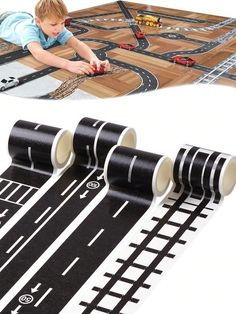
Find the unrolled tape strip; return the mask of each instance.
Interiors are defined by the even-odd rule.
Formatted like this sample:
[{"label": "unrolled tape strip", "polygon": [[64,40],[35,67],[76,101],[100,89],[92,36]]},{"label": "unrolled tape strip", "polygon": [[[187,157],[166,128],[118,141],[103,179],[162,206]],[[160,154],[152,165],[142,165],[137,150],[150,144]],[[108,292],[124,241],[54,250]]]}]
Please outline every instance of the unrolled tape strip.
[{"label": "unrolled tape strip", "polygon": [[[0,233],[0,280],[2,284],[0,286],[0,311],[5,311],[4,308],[9,301],[14,298],[17,293],[43,265],[59,248],[62,243],[68,238],[75,228],[77,228],[81,221],[81,216],[88,205],[102,190],[105,186],[104,177],[104,161],[110,149],[115,145],[124,145],[134,147],[136,144],[136,133],[132,128],[89,118],[83,118],[79,123],[76,129],[73,139],[73,148],[75,156],[73,165],[65,171],[57,181],[14,225],[8,224],[4,225]],[[61,259],[62,267],[66,267],[67,260],[63,262]],[[33,306],[32,311],[37,311],[37,307]],[[53,274],[50,270],[48,278]],[[63,258],[67,259],[67,252]],[[39,307],[39,312],[42,312],[41,307]],[[86,230],[91,228],[87,225]]]},{"label": "unrolled tape strip", "polygon": [[8,143],[9,153],[12,158],[12,162],[10,166],[0,177],[0,214],[3,214],[0,218],[0,227],[1,227],[26,203],[51,176],[56,169],[64,167],[68,161],[71,153],[71,147],[72,139],[70,133],[66,130],[49,126],[26,121],[19,120],[13,127],[10,134]]},{"label": "unrolled tape strip", "polygon": [[[31,313],[59,313],[110,253],[130,230],[148,210],[155,199],[157,195],[163,195],[169,185],[171,168],[172,166],[170,159],[164,156],[153,154],[122,146],[115,146],[108,154],[105,164],[105,177],[108,187],[108,192],[100,202],[92,210],[79,225],[74,221],[73,229],[70,225],[65,231],[66,237],[51,257],[44,261],[42,266],[27,282],[15,296],[11,296],[11,301],[3,311],[7,311],[22,304],[16,302],[22,299],[25,291],[30,291],[30,287],[36,283],[40,283],[47,295],[42,302],[27,304],[27,311]],[[8,273],[8,281],[12,273],[16,269],[16,265],[9,265]],[[48,231],[41,236],[49,236]],[[59,240],[57,239],[52,246],[53,248]],[[77,211],[80,203],[76,203]],[[25,258],[30,255],[25,252]],[[71,211],[72,207],[66,211]]]},{"label": "unrolled tape strip", "polygon": [[175,259],[177,254],[181,252],[196,232],[206,221],[207,217],[211,215],[219,206],[225,196],[232,192],[236,181],[236,157],[202,148],[186,145],[180,149],[175,161],[173,169],[173,175],[174,185],[172,190],[155,210],[154,214],[142,226],[139,232],[134,235],[126,249],[122,246],[122,252],[118,251],[112,262],[106,264],[106,271],[102,277],[97,278],[90,291],[86,290],[85,296],[81,299],[79,295],[71,301],[71,305],[67,307],[72,313],[121,313],[126,314],[135,312],[137,306],[151,288],[157,284],[163,273]]}]

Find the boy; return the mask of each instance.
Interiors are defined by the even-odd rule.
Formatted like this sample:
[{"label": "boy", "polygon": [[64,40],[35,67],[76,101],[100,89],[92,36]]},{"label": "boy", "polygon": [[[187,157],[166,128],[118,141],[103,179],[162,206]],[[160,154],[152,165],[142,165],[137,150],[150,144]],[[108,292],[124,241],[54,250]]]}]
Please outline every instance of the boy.
[{"label": "boy", "polygon": [[[35,7],[35,18],[33,18],[31,14],[24,12],[6,12],[0,15],[0,38],[29,50],[35,59],[47,65],[57,67],[78,74],[94,74],[93,68],[97,67],[98,71],[102,65],[105,71],[109,71],[110,67],[108,60],[103,61],[99,60],[90,48],[85,44],[74,37],[72,33],[65,28],[64,23],[68,12],[63,0],[40,0]],[[57,41],[62,45],[67,44],[72,48],[83,58],[89,62],[89,63],[82,61],[71,61],[57,56],[44,49],[50,47]]]}]

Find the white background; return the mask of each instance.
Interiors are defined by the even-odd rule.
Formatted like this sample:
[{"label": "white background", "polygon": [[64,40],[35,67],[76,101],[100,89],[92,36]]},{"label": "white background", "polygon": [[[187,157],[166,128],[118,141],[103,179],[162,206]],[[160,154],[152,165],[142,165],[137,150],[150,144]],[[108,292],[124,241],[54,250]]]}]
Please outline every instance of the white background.
[{"label": "white background", "polygon": [[[33,100],[9,97],[0,94],[1,113],[0,120],[1,129],[0,142],[2,146],[0,170],[4,170],[10,161],[7,151],[8,134],[14,122],[19,119],[31,120],[36,122],[66,127],[73,131],[77,123],[82,117],[87,116],[110,121],[135,127],[138,134],[138,148],[168,155],[174,159],[175,155],[182,144],[188,143],[236,155],[236,139],[235,108],[236,89],[227,87],[213,86],[185,86],[176,88],[169,88],[143,95],[104,100],[78,102],[60,101],[54,102]],[[187,314],[212,313],[235,313],[236,309],[235,293],[236,271],[236,248],[235,244],[236,234],[235,222],[236,218],[236,191],[226,198],[223,205],[184,253],[177,261],[172,269],[163,277],[161,282],[137,311],[138,314],[175,313]],[[163,0],[158,1],[146,0],[150,4],[232,17],[236,6],[235,2],[227,0],[223,1],[199,0],[177,1],[171,0],[167,2]],[[33,12],[33,8],[36,1],[9,1],[1,2],[1,11],[19,9]],[[65,1],[70,11],[106,3],[106,1],[69,1]]]}]

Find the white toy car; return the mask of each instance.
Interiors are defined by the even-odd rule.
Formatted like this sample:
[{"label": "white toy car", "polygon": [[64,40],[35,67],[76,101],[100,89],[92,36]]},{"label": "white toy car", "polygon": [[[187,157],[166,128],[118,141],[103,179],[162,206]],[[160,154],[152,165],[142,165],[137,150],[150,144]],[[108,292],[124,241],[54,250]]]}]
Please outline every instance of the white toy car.
[{"label": "white toy car", "polygon": [[19,84],[19,80],[17,78],[13,77],[7,77],[9,78],[5,78],[1,79],[0,84],[0,91],[3,91],[11,87],[17,86]]}]

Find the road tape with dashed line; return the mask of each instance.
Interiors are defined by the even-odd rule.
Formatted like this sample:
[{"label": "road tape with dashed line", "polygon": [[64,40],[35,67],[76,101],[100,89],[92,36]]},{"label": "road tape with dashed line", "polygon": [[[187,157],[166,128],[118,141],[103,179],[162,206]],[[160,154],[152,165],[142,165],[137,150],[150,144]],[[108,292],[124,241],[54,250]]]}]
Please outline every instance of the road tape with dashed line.
[{"label": "road tape with dashed line", "polygon": [[[22,282],[21,277],[26,276],[27,280],[31,280],[27,272],[31,268],[37,271],[34,266],[35,262],[41,259],[43,265],[53,252],[50,248],[50,246],[56,247],[56,240],[64,236],[63,232],[68,229],[73,228],[74,220],[77,224],[77,219],[84,215],[85,209],[88,205],[103,189],[105,185],[103,172],[105,159],[111,148],[115,145],[120,145],[132,147],[136,146],[136,133],[132,128],[99,120],[88,118],[83,118],[79,123],[75,131],[73,139],[74,160],[72,165],[63,173],[57,181],[14,225],[5,229],[0,232],[1,263],[0,268],[0,280],[6,284],[0,286],[1,301],[0,306],[0,312],[9,298],[14,297],[15,283]],[[44,256],[45,251],[47,256],[45,260]],[[66,241],[66,236],[62,241]],[[23,265],[20,261],[24,260]],[[49,247],[49,253],[46,251]]]},{"label": "road tape with dashed line", "polygon": [[183,251],[186,245],[194,236],[197,230],[206,223],[206,219],[216,211],[221,204],[224,197],[232,192],[236,181],[236,157],[222,153],[200,148],[194,146],[186,145],[179,150],[173,168],[173,178],[174,184],[172,189],[159,206],[155,208],[133,237],[116,250],[101,270],[100,275],[96,274],[90,278],[88,286],[75,295],[61,313],[81,313],[85,314],[94,312],[99,313],[121,313],[126,314],[133,313],[137,310],[137,306],[160,280],[162,273],[168,269],[175,259],[176,255]]},{"label": "road tape with dashed line", "polygon": [[0,212],[7,208],[7,212],[2,217],[0,227],[2,227],[18,209],[28,201],[48,180],[58,168],[63,168],[68,161],[71,153],[71,136],[69,132],[63,129],[21,120],[18,120],[12,128],[9,138],[8,147],[12,162],[10,166],[0,177]]},{"label": "road tape with dashed line", "polygon": [[[42,306],[35,307],[33,303],[27,305],[27,310],[33,313],[50,312],[58,313],[67,303],[90,276],[130,230],[143,216],[146,213],[157,196],[163,195],[169,185],[171,168],[172,164],[169,158],[161,155],[153,154],[122,146],[114,146],[110,151],[106,159],[104,170],[108,191],[104,197],[91,211],[80,224],[75,222],[74,226],[68,226],[65,231],[66,235],[63,242],[51,256],[33,276],[27,280],[27,284],[19,291],[15,299],[9,304],[5,310],[9,310],[15,307],[16,301],[24,295],[23,291],[30,291],[30,288],[35,281],[40,282],[45,291],[50,289],[50,296],[45,299]],[[70,280],[66,290],[66,294],[63,293],[65,280]],[[56,279],[57,285],[53,285]],[[43,279],[48,277],[47,282]],[[58,238],[53,245],[58,241]]]}]

